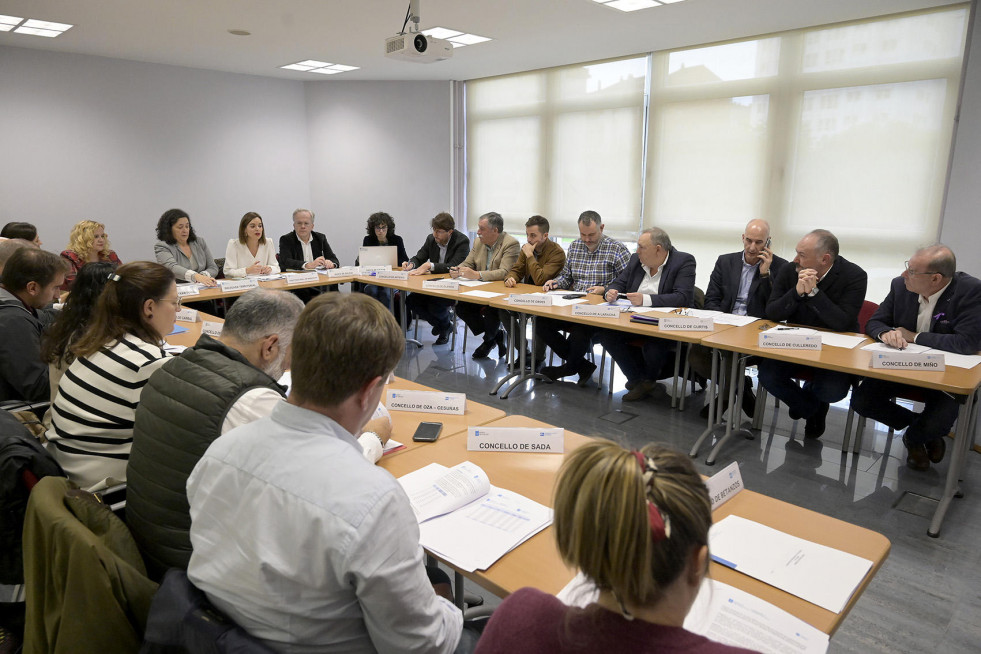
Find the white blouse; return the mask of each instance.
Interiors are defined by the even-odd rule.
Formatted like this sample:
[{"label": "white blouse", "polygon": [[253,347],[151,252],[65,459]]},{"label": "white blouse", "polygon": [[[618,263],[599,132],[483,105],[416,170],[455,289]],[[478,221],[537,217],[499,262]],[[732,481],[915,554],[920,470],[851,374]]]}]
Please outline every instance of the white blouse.
[{"label": "white blouse", "polygon": [[262,265],[271,267],[271,274],[280,273],[280,268],[276,256],[276,252],[272,242],[269,238],[259,244],[256,254],[252,255],[247,245],[235,238],[229,240],[226,250],[225,259],[223,270],[226,277],[245,277],[247,268],[251,266],[257,261]]}]

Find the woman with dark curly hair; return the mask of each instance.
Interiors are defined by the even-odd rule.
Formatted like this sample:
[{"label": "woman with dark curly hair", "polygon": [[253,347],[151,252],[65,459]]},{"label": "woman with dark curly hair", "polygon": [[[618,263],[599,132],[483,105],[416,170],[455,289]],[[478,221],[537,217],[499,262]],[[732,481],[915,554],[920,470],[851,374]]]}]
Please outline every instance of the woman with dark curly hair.
[{"label": "woman with dark curly hair", "polygon": [[[366,228],[367,234],[363,240],[363,246],[397,246],[397,262],[400,266],[409,259],[405,249],[403,239],[395,233],[395,221],[390,215],[384,212],[377,212],[368,217]],[[388,306],[390,299],[390,289],[384,287],[365,285],[362,290],[367,294]]]},{"label": "woman with dark curly hair", "polygon": [[154,246],[157,262],[171,270],[177,279],[212,286],[217,286],[215,279],[218,273],[218,267],[204,239],[197,237],[192,227],[187,212],[180,209],[171,209],[163,213],[158,222],[156,230],[158,242]]}]

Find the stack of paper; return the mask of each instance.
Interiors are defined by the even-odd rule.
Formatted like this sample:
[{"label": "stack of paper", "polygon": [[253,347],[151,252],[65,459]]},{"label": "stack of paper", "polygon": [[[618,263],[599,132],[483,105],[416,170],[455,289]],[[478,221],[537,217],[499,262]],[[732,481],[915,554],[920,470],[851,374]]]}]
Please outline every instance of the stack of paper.
[{"label": "stack of paper", "polygon": [[[681,309],[674,307],[655,307],[653,308],[645,308],[649,311],[653,311],[668,314],[683,311],[685,316],[700,318],[712,318],[716,324],[725,324],[737,326],[743,326],[749,324],[758,320],[758,318],[721,312],[720,311],[690,308]],[[642,307],[637,307],[633,311],[639,311]]]},{"label": "stack of paper", "polygon": [[486,569],[506,553],[552,523],[552,510],[517,493],[491,486],[486,473],[475,464],[464,462],[450,469],[435,463],[399,478],[420,524],[420,545],[461,570],[469,572]]}]

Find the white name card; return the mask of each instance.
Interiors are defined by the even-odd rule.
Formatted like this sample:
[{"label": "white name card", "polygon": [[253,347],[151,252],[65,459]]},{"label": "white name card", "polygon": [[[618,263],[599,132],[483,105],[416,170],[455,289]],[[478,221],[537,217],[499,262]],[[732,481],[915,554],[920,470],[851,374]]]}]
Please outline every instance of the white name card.
[{"label": "white name card", "polygon": [[386,405],[389,410],[461,415],[465,413],[466,394],[462,393],[446,393],[430,391],[420,391],[391,389],[386,391]]},{"label": "white name card", "polygon": [[183,298],[183,297],[199,295],[200,291],[199,287],[195,284],[189,284],[183,285],[179,284],[177,287],[177,294],[179,298]]},{"label": "white name card", "polygon": [[244,278],[246,279],[228,280],[218,280],[223,292],[233,292],[241,290],[247,290],[259,287],[258,286],[258,281],[254,278]]},{"label": "white name card", "polygon": [[176,320],[187,322],[197,322],[201,320],[198,311],[190,308],[181,308],[176,315]]},{"label": "white name card", "polygon": [[320,279],[320,275],[315,271],[309,271],[311,272],[295,273],[287,273],[284,275],[287,285],[292,285],[313,282],[318,282]]},{"label": "white name card", "polygon": [[378,279],[399,280],[406,281],[409,277],[409,271],[395,271],[388,269],[376,272],[373,276]]},{"label": "white name card", "polygon": [[519,294],[511,293],[508,298],[508,305],[539,306],[552,306],[552,296],[541,294]]},{"label": "white name card", "polygon": [[360,270],[362,275],[368,274],[372,275],[379,272],[391,271],[391,267],[383,265],[361,265]]},{"label": "white name card", "polygon": [[771,349],[822,350],[822,343],[820,334],[811,330],[799,330],[795,328],[774,328],[760,333],[758,342],[759,348]]},{"label": "white name card", "polygon": [[328,278],[332,278],[354,276],[360,274],[360,268],[353,266],[345,266],[327,270],[327,274]]},{"label": "white name card", "polygon": [[702,318],[686,316],[666,316],[659,318],[659,325],[660,330],[694,331],[714,331],[714,318]]},{"label": "white name card", "polygon": [[894,352],[873,352],[870,364],[870,368],[881,369],[945,371],[945,358],[943,354],[931,353],[909,353],[902,351]]},{"label": "white name card", "polygon": [[468,435],[468,450],[477,451],[522,452],[545,453],[562,453],[564,449],[564,429],[552,427],[547,428],[470,427]]},{"label": "white name card", "polygon": [[423,289],[441,290],[459,290],[460,282],[456,280],[448,279],[444,279],[440,280],[431,280],[423,281],[422,286]]},{"label": "white name card", "polygon": [[220,337],[222,331],[223,323],[207,321],[202,321],[202,333],[206,334],[214,338]]},{"label": "white name card", "polygon": [[711,510],[714,511],[720,506],[730,499],[737,493],[744,489],[744,485],[742,480],[740,471],[738,466],[738,462],[734,462],[729,465],[705,481],[711,501]]},{"label": "white name card", "polygon": [[582,304],[577,304],[572,306],[572,315],[592,317],[602,317],[617,318],[621,315],[621,310],[619,306]]}]

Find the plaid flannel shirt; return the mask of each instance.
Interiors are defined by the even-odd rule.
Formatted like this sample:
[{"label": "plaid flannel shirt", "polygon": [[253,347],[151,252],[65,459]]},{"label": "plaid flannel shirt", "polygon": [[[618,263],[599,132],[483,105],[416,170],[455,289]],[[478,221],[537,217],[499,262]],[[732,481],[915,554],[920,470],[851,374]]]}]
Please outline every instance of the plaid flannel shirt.
[{"label": "plaid flannel shirt", "polygon": [[626,267],[630,257],[629,251],[621,242],[604,235],[595,251],[590,253],[580,238],[576,240],[569,246],[566,263],[561,272],[555,280],[559,289],[570,289],[575,292],[584,292],[591,286],[608,286]]}]

